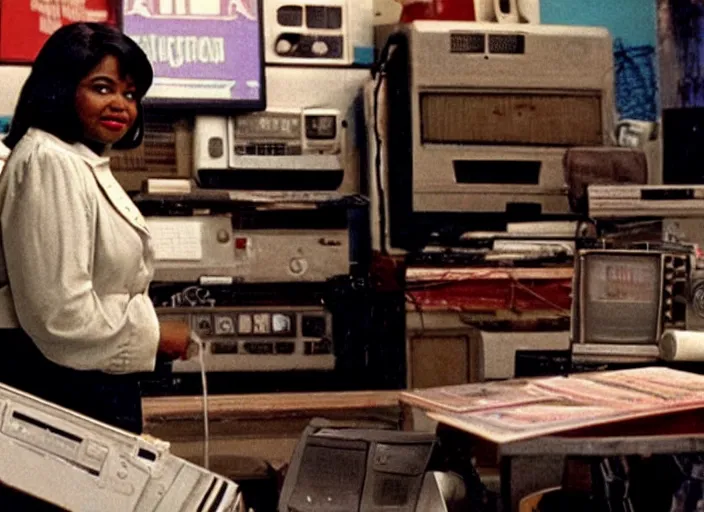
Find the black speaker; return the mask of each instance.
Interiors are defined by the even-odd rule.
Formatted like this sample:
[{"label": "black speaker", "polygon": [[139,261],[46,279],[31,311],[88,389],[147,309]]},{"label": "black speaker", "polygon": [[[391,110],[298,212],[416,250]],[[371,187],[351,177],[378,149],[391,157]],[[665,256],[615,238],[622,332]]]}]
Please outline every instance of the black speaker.
[{"label": "black speaker", "polygon": [[673,108],[663,110],[662,117],[663,145],[663,184],[704,184],[704,108]]}]

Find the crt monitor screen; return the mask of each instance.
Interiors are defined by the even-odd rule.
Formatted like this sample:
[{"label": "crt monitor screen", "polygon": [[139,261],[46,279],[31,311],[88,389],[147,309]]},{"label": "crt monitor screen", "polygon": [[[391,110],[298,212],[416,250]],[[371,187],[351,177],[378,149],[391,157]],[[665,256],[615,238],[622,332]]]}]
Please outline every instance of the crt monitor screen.
[{"label": "crt monitor screen", "polygon": [[355,511],[416,512],[419,497],[424,479],[436,441],[434,434],[428,433],[370,429],[324,428],[325,420],[314,419],[304,432],[291,458],[291,463],[281,490],[278,508],[279,512],[340,512]]},{"label": "crt monitor screen", "polygon": [[262,110],[265,106],[265,96],[261,0],[240,0],[236,2],[219,0],[122,0],[121,20],[123,31],[137,42],[147,55],[154,69],[154,82],[146,97],[148,104],[182,105],[188,107],[210,107],[238,110]]},{"label": "crt monitor screen", "polygon": [[303,452],[298,478],[289,503],[291,510],[305,512],[319,510],[344,512],[358,509],[366,473],[367,459],[367,450],[363,443],[352,442],[350,447],[342,443],[335,446],[334,442],[319,445],[309,444]]},{"label": "crt monitor screen", "polygon": [[585,254],[582,261],[580,298],[581,306],[581,322],[583,341],[587,343],[651,344],[657,341],[660,312],[660,303],[662,282],[660,254],[655,253],[651,255],[619,253],[607,254]]}]

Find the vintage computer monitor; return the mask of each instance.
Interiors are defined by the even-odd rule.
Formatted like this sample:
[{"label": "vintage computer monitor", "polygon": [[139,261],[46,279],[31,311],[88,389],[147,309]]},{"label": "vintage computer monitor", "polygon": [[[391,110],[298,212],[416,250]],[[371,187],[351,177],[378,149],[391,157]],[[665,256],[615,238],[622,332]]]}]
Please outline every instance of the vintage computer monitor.
[{"label": "vintage computer monitor", "polygon": [[[294,452],[288,472],[281,491],[278,508],[278,512],[320,512],[349,511],[420,512],[419,505],[426,502],[421,498],[429,463],[436,441],[435,433],[427,433],[360,429],[326,428],[326,420],[313,420],[304,432]],[[434,506],[429,509],[425,504],[423,510],[441,510]]]},{"label": "vintage computer monitor", "polygon": [[571,331],[572,362],[625,363],[645,362],[658,359],[658,342],[665,329],[682,329],[687,327],[689,275],[689,254],[684,252],[657,250],[620,250],[603,249],[580,251],[575,262]]}]

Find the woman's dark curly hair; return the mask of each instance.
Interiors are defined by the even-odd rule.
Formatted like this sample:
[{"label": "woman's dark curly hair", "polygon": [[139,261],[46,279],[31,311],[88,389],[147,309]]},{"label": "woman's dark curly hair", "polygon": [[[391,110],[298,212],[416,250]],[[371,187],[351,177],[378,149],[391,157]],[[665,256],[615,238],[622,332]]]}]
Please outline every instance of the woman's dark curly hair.
[{"label": "woman's dark curly hair", "polygon": [[109,54],[118,59],[122,76],[129,76],[134,81],[138,100],[138,116],[133,126],[121,140],[111,146],[115,149],[131,149],[140,145],[143,137],[144,116],[141,101],[152,83],[153,71],[150,62],[140,47],[132,40],[115,27],[98,23],[73,23],[60,28],[50,36],[36,57],[31,72],[22,89],[9,132],[3,141],[11,150],[31,127],[46,131],[69,143],[82,141],[83,130],[76,108],[75,99],[78,86],[83,78]]}]

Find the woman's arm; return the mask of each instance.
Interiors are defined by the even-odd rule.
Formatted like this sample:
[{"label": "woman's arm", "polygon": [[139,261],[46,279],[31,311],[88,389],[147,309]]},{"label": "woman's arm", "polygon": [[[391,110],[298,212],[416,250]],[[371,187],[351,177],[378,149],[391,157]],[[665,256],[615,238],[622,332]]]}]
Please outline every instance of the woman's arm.
[{"label": "woman's arm", "polygon": [[46,357],[59,364],[80,369],[125,373],[153,370],[159,341],[159,324],[151,301],[146,294],[115,293],[101,298],[95,292],[92,281],[92,268],[95,244],[95,218],[97,202],[87,181],[92,178],[81,166],[86,163],[70,154],[46,148],[40,143],[25,161],[4,170],[11,173],[5,204],[1,214],[3,242],[10,285],[19,322]]}]

